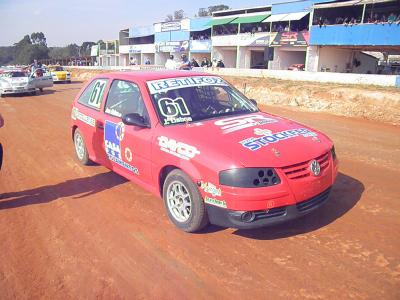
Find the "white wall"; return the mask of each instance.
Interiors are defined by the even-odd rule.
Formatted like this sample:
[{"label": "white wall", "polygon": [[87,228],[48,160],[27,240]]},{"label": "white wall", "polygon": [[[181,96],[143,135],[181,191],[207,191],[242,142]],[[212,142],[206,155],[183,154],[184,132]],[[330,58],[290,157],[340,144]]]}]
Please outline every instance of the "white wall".
[{"label": "white wall", "polygon": [[318,67],[317,71],[321,71],[323,69],[328,69],[332,72],[336,72],[345,73],[347,68],[346,64],[352,61],[352,50],[347,49],[343,49],[332,47],[320,47]]},{"label": "white wall", "polygon": [[[376,73],[377,64],[377,60],[370,56],[363,54],[362,52],[349,49],[344,49],[332,47],[321,47],[319,53],[319,58],[318,71],[321,71],[321,68],[329,68],[331,72],[337,72],[344,73],[349,72],[353,73],[366,74],[369,70],[372,74]],[[361,62],[359,67],[353,66],[353,59],[355,58]],[[347,63],[350,63],[350,68],[348,68]]]},{"label": "white wall", "polygon": [[122,54],[120,53],[119,65],[122,66],[128,66],[129,64],[129,54]]},{"label": "white wall", "polygon": [[269,68],[273,70],[287,70],[290,65],[294,64],[305,64],[306,50],[304,47],[291,49],[292,48],[275,47],[274,50],[274,60],[270,62]]},{"label": "white wall", "polygon": [[308,47],[307,48],[306,61],[305,66],[305,70],[308,71],[312,72],[316,72],[318,71],[319,55],[319,46],[310,46]]},{"label": "white wall", "polygon": [[236,48],[218,47],[213,47],[213,56],[211,57],[218,59],[222,59],[226,68],[235,68],[236,66]]},{"label": "white wall", "polygon": [[376,74],[377,70],[378,60],[375,58],[358,51],[355,54],[355,58],[361,62],[360,66],[358,67],[354,67],[353,69],[353,73],[367,74],[369,72],[373,74]]}]

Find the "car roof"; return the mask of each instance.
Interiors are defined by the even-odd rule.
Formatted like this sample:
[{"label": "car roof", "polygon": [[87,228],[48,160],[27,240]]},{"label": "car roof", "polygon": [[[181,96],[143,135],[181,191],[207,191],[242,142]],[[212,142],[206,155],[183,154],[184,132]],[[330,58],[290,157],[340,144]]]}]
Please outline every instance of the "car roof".
[{"label": "car roof", "polygon": [[99,74],[96,78],[107,77],[115,79],[120,79],[140,81],[144,82],[149,81],[161,79],[174,78],[181,77],[204,76],[212,76],[212,74],[201,72],[189,71],[169,70],[147,71],[141,70],[139,71],[126,71],[106,73]]}]

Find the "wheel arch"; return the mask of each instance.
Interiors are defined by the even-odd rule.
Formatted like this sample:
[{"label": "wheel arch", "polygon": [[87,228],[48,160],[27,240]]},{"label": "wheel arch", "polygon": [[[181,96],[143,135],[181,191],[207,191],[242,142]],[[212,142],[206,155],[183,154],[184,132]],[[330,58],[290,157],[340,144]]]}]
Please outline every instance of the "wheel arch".
[{"label": "wheel arch", "polygon": [[186,174],[192,179],[195,184],[197,184],[197,180],[201,178],[199,172],[196,167],[191,164],[183,164],[179,166],[172,164],[166,165],[159,170],[158,174],[159,194],[162,199],[163,195],[163,186],[166,178],[170,172],[176,169],[180,170]]}]

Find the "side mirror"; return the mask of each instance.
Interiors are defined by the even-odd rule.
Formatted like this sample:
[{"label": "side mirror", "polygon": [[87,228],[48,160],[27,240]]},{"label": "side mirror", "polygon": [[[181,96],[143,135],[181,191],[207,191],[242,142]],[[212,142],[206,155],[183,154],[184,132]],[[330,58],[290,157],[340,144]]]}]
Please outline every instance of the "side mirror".
[{"label": "side mirror", "polygon": [[256,107],[258,107],[257,102],[255,99],[249,99],[251,103],[252,102]]},{"label": "side mirror", "polygon": [[146,119],[142,116],[136,113],[130,113],[128,114],[127,114],[122,117],[122,122],[126,125],[130,125],[137,126],[143,128],[150,128],[150,125]]}]

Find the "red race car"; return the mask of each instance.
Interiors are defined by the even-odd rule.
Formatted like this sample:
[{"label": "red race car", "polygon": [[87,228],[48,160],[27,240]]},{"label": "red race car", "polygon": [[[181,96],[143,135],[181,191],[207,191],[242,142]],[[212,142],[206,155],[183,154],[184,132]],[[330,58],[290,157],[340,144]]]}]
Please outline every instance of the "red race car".
[{"label": "red race car", "polygon": [[222,78],[203,73],[183,71],[159,71],[155,72],[122,72],[97,75],[80,92],[73,103],[71,129],[77,157],[82,164],[88,164],[92,161],[101,164],[163,198],[168,215],[172,222],[181,229],[188,232],[198,231],[210,223],[226,227],[248,229],[279,223],[305,215],[326,202],[338,171],[338,163],[332,141],[322,133],[301,124],[258,110],[254,100],[249,100]]}]

